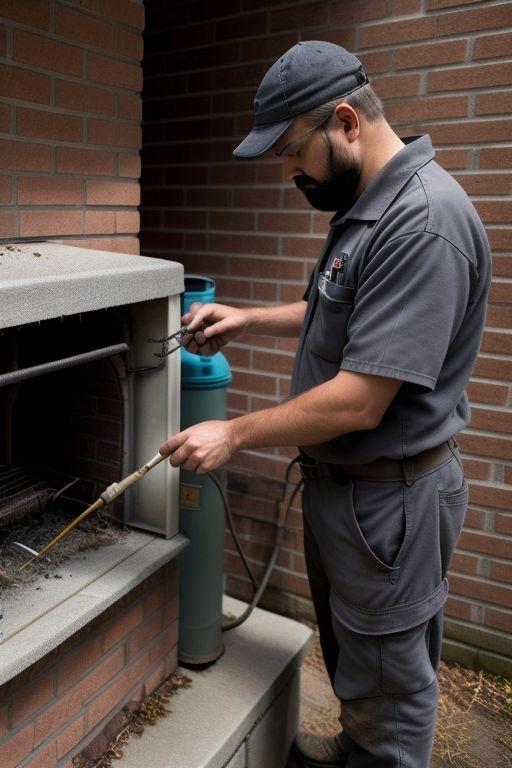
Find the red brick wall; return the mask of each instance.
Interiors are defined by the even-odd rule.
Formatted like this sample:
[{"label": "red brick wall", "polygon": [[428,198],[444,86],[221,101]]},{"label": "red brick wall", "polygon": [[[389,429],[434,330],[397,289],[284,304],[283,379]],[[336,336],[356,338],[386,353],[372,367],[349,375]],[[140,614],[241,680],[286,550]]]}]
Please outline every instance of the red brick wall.
[{"label": "red brick wall", "polygon": [[[80,481],[69,493],[87,504],[95,500],[110,483],[117,481],[129,471],[123,464],[124,413],[128,406],[128,389],[126,369],[122,355],[112,357],[28,380],[22,384],[15,401],[13,424],[14,445],[13,463],[22,467],[36,463],[26,443],[26,434],[44,435],[45,453],[37,459],[37,466],[64,473],[70,477],[79,477]],[[123,507],[123,496],[115,502],[115,510],[121,514]],[[67,479],[61,479],[60,486],[64,486]]]},{"label": "red brick wall", "polygon": [[103,249],[138,253],[140,148],[142,31],[144,26],[144,10],[141,0],[0,0],[0,239],[60,237],[72,244]]},{"label": "red brick wall", "polygon": [[0,688],[0,765],[4,768],[14,768],[23,762],[24,768],[72,768],[72,759],[109,721],[127,702],[139,702],[158,687],[176,668],[178,629],[178,584],[176,564],[172,562],[157,571],[121,600],[50,654]]},{"label": "red brick wall", "polygon": [[[512,2],[457,0],[346,0],[322,2],[274,2],[258,0],[223,0],[201,3],[187,1],[158,3],[148,13],[145,62],[142,242],[145,253],[183,260],[188,271],[210,273],[217,281],[219,300],[227,303],[258,304],[298,300],[322,245],[328,216],[311,212],[300,193],[283,182],[279,161],[235,162],[231,151],[252,126],[252,102],[257,85],[270,64],[283,51],[301,39],[325,39],[342,44],[360,56],[398,134],[430,133],[439,160],[467,190],[485,223],[493,249],[494,279],[482,352],[468,391],[473,409],[473,422],[460,438],[471,489],[471,506],[451,574],[452,594],[447,607],[447,632],[498,653],[512,627],[512,516],[511,363],[512,293],[510,289],[512,125],[510,117],[512,65],[510,61]],[[245,451],[230,464],[231,499],[247,550],[256,564],[264,563],[269,556],[275,510],[267,499],[278,491],[272,481],[281,478],[291,451]],[[253,336],[227,348],[234,375],[229,397],[230,417],[278,403],[288,392],[295,342]],[[274,601],[287,610],[304,609],[308,590],[301,551],[301,521],[298,509],[291,515],[284,547],[271,583],[281,591]],[[226,561],[231,591],[247,595],[248,583],[228,537]]]}]

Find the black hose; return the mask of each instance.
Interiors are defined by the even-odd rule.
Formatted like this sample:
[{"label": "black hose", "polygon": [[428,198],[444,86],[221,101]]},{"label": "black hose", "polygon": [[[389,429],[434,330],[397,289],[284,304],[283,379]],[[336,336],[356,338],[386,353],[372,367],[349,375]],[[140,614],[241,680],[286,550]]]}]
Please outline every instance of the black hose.
[{"label": "black hose", "polygon": [[259,586],[255,580],[244,552],[241,546],[240,540],[234,526],[232,517],[223,487],[213,473],[207,473],[218,489],[221,496],[229,526],[238,551],[243,561],[255,590],[254,596],[244,612],[237,618],[222,625],[222,631],[228,631],[237,627],[247,620],[258,603],[267,586],[271,574],[275,566],[289,511],[296,496],[303,483],[302,478],[295,486],[286,503],[285,502],[286,491],[289,484],[289,477],[293,466],[300,457],[296,457],[288,464],[285,475],[283,497],[278,505],[278,516],[276,528],[276,537],[273,550]]},{"label": "black hose", "polygon": [[246,556],[241,546],[241,543],[238,535],[235,529],[232,514],[222,485],[216,476],[212,473],[207,473],[210,478],[217,488],[221,497],[229,527],[237,549],[246,569],[254,588],[257,589],[258,584],[253,574]]}]

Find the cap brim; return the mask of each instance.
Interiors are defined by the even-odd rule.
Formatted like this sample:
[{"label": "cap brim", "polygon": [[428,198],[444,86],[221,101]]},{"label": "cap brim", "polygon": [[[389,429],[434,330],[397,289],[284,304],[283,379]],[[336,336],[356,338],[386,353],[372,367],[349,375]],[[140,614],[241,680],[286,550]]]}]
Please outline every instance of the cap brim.
[{"label": "cap brim", "polygon": [[273,145],[285,132],[294,120],[294,116],[281,122],[272,123],[260,125],[255,125],[252,130],[248,135],[237,147],[233,152],[233,155],[239,158],[250,158],[259,156],[269,150]]}]

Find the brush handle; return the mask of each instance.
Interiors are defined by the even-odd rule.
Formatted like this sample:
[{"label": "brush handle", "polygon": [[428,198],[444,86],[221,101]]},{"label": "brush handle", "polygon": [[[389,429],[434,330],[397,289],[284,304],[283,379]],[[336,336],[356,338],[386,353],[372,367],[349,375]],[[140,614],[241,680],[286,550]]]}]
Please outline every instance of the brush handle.
[{"label": "brush handle", "polygon": [[139,480],[149,471],[154,467],[169,457],[167,456],[163,456],[159,453],[158,453],[140,468],[118,482],[111,484],[100,496],[105,504],[109,504],[115,499],[127,490],[127,488]]}]

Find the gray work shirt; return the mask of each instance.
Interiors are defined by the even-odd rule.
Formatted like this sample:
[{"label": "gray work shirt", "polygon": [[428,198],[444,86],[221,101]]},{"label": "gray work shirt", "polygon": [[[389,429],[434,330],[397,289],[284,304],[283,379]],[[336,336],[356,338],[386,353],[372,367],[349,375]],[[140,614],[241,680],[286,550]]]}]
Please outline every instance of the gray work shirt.
[{"label": "gray work shirt", "polygon": [[[481,220],[462,187],[434,160],[435,153],[428,135],[401,138],[406,145],[375,176],[349,210],[338,212],[330,221],[330,232],[304,296],[308,303],[292,376],[292,397],[337,376],[340,369],[398,379],[404,382],[376,428],[354,431],[324,443],[302,447],[303,452],[322,461],[337,463],[370,462],[382,456],[400,460],[444,442],[470,423],[470,408],[465,390],[476,361],[483,331],[491,273],[491,260],[489,244]],[[330,268],[335,257],[344,260],[343,285],[324,281],[320,273]]]}]

